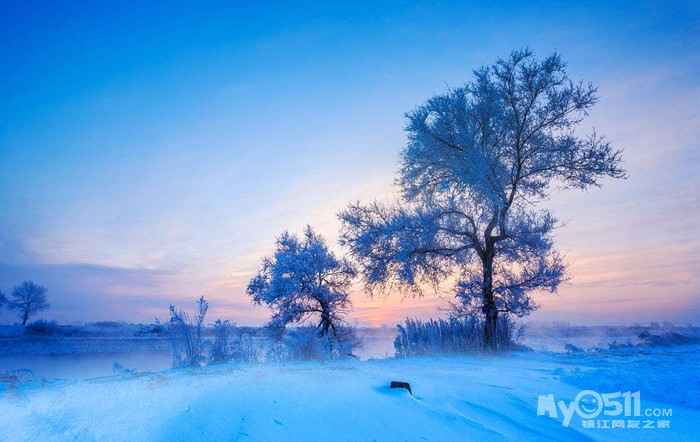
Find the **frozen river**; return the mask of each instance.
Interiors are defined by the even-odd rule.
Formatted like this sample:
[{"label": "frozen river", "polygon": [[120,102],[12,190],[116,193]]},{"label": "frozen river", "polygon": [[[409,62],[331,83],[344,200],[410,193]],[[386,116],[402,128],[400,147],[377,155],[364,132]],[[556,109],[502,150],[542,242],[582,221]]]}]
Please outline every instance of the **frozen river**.
[{"label": "frozen river", "polygon": [[[134,339],[82,337],[68,338],[52,338],[35,339],[0,339],[0,374],[17,370],[31,370],[37,379],[89,378],[112,375],[114,364],[118,363],[122,367],[140,372],[151,372],[169,369],[172,363],[172,355],[168,339]],[[361,360],[385,358],[394,355],[393,333],[372,333],[363,337],[365,344],[363,348],[358,349],[354,352]]]}]

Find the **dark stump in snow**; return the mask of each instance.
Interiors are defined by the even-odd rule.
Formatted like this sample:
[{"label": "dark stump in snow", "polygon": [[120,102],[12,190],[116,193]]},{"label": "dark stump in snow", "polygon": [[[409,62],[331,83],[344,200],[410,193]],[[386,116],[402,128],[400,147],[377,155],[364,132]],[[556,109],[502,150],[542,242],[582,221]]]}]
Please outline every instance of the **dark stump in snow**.
[{"label": "dark stump in snow", "polygon": [[390,388],[404,388],[412,395],[411,387],[409,383],[408,382],[392,381],[390,385]]}]

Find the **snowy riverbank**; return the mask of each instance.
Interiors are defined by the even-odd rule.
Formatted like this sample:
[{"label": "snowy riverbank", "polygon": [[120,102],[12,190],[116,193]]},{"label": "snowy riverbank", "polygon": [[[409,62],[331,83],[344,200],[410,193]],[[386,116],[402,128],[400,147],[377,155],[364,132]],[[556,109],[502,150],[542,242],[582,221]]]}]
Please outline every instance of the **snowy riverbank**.
[{"label": "snowy riverbank", "polygon": [[[77,381],[27,382],[0,392],[0,440],[381,440],[446,440],[501,439],[540,440],[548,438],[572,440],[580,439],[693,440],[700,425],[700,406],[695,402],[698,386],[699,347],[682,347],[574,355],[540,352],[518,352],[505,356],[483,357],[455,357],[376,360],[243,365],[231,364],[202,368],[102,377]],[[586,429],[577,415],[566,428],[559,419],[536,415],[538,396],[550,394],[569,403],[583,388],[605,393],[628,389],[641,391],[642,409],[672,409],[672,417],[658,418],[670,421],[670,428],[640,429]],[[410,381],[414,395],[387,387],[392,380]],[[597,419],[616,419],[602,416]]]}]

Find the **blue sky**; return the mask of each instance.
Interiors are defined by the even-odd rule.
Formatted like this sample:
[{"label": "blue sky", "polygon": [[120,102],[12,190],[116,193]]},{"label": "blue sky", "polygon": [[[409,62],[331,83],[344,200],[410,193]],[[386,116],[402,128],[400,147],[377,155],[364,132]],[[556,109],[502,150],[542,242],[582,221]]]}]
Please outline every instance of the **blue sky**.
[{"label": "blue sky", "polygon": [[[569,63],[570,76],[599,85],[602,99],[580,131],[598,130],[623,149],[630,178],[587,193],[555,194],[549,206],[569,224],[556,239],[572,263],[573,282],[554,296],[541,297],[543,308],[534,318],[590,323],[644,322],[659,319],[700,323],[700,225],[699,176],[700,8],[690,2],[498,2],[413,2],[232,4],[121,2],[108,8],[90,3],[9,1],[0,6],[0,254],[0,289],[6,292],[25,278],[48,286],[53,309],[43,316],[64,321],[100,319],[148,320],[165,316],[170,301],[187,307],[199,293],[209,297],[215,314],[246,324],[262,323],[268,312],[253,308],[244,293],[245,285],[282,230],[299,231],[308,222],[335,242],[339,225],[334,215],[351,200],[388,197],[404,138],[403,114],[429,97],[471,79],[471,70],[523,46],[531,46],[541,57],[557,49]],[[370,300],[357,292],[355,317],[365,324],[393,323],[405,315],[434,316],[436,298]],[[14,321],[5,311],[0,321]]]}]

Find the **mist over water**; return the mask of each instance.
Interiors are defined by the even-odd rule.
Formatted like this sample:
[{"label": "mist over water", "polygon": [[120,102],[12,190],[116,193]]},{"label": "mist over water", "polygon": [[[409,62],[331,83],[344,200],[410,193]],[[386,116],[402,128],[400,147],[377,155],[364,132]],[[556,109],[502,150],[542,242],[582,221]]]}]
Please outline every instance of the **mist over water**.
[{"label": "mist over water", "polygon": [[[81,379],[115,375],[115,363],[124,369],[139,372],[155,372],[171,369],[173,361],[169,338],[161,336],[141,339],[119,337],[25,338],[1,338],[0,356],[0,374],[17,370],[30,370],[37,379]],[[519,343],[534,350],[549,352],[564,352],[568,344],[582,349],[637,342],[641,327],[544,327],[525,328]],[[362,339],[363,346],[354,350],[354,355],[360,360],[391,358],[395,356],[394,341],[396,334],[395,328],[383,327],[379,328],[359,328],[358,333]],[[259,345],[266,345],[266,338],[256,338]],[[687,333],[687,327],[676,327],[682,333]],[[664,329],[658,329],[656,333],[663,333]]]}]

